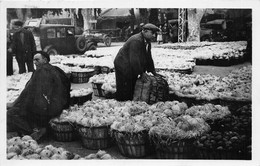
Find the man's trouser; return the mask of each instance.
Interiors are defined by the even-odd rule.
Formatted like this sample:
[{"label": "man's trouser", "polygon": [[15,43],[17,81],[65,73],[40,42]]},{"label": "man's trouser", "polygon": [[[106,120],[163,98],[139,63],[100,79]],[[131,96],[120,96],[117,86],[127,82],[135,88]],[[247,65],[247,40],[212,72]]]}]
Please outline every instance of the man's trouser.
[{"label": "man's trouser", "polygon": [[23,114],[21,110],[19,108],[15,107],[11,108],[7,111],[7,132],[18,132],[19,134],[26,135],[30,135],[33,131],[34,128],[43,127],[48,127],[49,119],[50,121],[51,117],[37,115],[33,113],[29,113]]},{"label": "man's trouser", "polygon": [[31,56],[27,55],[17,55],[16,58],[19,68],[19,74],[25,73],[26,71],[25,63],[26,63],[28,71],[28,72],[32,72],[34,71],[33,58],[32,60]]},{"label": "man's trouser", "polygon": [[132,100],[133,98],[134,91],[135,87],[135,82],[136,84],[137,77],[132,78],[134,79],[127,78],[130,76],[124,76],[121,72],[120,70],[115,69],[116,81],[116,89],[117,87],[116,95],[116,99],[119,101],[123,101]]}]

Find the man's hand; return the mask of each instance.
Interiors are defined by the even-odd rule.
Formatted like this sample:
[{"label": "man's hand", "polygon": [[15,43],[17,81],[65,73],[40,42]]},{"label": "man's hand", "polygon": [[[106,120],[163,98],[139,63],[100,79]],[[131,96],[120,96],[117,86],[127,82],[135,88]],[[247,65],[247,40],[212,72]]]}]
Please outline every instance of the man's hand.
[{"label": "man's hand", "polygon": [[12,48],[8,48],[8,52],[12,52]]},{"label": "man's hand", "polygon": [[146,82],[150,79],[148,79],[148,75],[145,73],[144,72],[141,76],[141,77],[142,82]]},{"label": "man's hand", "polygon": [[157,73],[154,71],[151,73],[155,76],[159,76],[165,79],[166,77],[162,75]]}]

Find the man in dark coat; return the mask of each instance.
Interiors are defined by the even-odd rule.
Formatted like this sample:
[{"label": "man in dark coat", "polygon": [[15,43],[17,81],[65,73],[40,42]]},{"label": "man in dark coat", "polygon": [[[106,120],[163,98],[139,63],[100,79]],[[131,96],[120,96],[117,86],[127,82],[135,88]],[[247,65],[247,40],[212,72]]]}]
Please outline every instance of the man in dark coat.
[{"label": "man in dark coat", "polygon": [[7,67],[6,65],[7,69],[6,67],[7,72],[7,76],[13,75],[13,57],[12,53],[8,51],[9,47],[10,49],[11,41],[10,31],[8,28],[7,32],[7,60],[6,58],[7,62]]},{"label": "man in dark coat", "polygon": [[[147,71],[152,73],[156,75],[154,64],[151,54],[151,39],[155,38],[155,33],[160,29],[154,25],[149,23],[143,26],[143,30],[139,33],[130,37],[119,51],[114,61],[115,70],[116,78],[116,86],[117,90],[116,95],[117,100],[121,101],[132,100],[133,98],[134,89],[136,81],[139,75],[142,76],[146,76],[143,74]],[[146,77],[141,77],[144,79]]]},{"label": "man in dark coat", "polygon": [[20,21],[16,21],[14,24],[14,29],[15,27],[16,31],[13,35],[13,40],[11,44],[10,49],[8,49],[8,51],[14,53],[19,67],[19,74],[27,72],[26,71],[25,62],[29,73],[34,71],[33,60],[33,55],[36,50],[36,46],[35,42],[34,37],[31,31],[22,28],[23,24],[24,23]]},{"label": "man in dark coat", "polygon": [[[21,135],[27,135],[32,134],[33,138],[37,139],[43,135],[42,131],[46,131],[47,125],[48,127],[49,120],[60,115],[63,109],[69,108],[70,94],[70,81],[64,72],[59,68],[50,64],[49,63],[50,59],[48,54],[44,52],[41,52],[34,55],[34,62],[36,66],[36,70],[33,74],[18,98],[12,104],[12,105],[7,107],[7,132],[17,132]],[[40,133],[40,135],[37,134]]]}]

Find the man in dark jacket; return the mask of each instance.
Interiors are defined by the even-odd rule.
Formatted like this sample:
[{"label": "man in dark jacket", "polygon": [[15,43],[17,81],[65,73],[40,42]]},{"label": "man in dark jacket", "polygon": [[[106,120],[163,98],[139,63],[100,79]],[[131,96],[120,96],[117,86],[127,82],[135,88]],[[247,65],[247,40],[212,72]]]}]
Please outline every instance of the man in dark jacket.
[{"label": "man in dark jacket", "polygon": [[16,29],[16,31],[13,35],[13,40],[11,44],[10,49],[8,49],[8,51],[14,53],[19,67],[19,74],[24,73],[26,72],[25,63],[26,63],[28,71],[28,72],[32,72],[34,71],[33,60],[33,54],[36,50],[36,46],[34,38],[32,32],[23,28],[22,29],[23,24],[24,23],[20,21],[16,21],[14,24],[14,29]]},{"label": "man in dark jacket", "polygon": [[6,67],[7,72],[7,76],[13,75],[13,57],[12,53],[8,51],[9,47],[10,49],[11,41],[10,31],[8,28],[7,32],[7,60],[6,58],[7,62],[7,67],[6,65],[7,69]]},{"label": "man in dark jacket", "polygon": [[144,73],[147,71],[152,73],[156,75],[154,64],[151,54],[151,39],[155,38],[155,33],[160,29],[154,25],[149,23],[143,26],[143,30],[139,33],[130,37],[119,51],[114,61],[115,70],[116,78],[116,86],[117,90],[116,95],[117,100],[121,101],[132,100],[133,98],[134,89],[136,81],[139,75],[144,79],[145,79]]},{"label": "man in dark jacket", "polygon": [[33,138],[37,139],[43,135],[46,129],[50,119],[60,115],[63,109],[69,108],[70,92],[70,87],[71,85],[69,80],[65,73],[59,68],[50,64],[49,63],[50,59],[48,54],[44,52],[40,52],[34,55],[34,62],[36,66],[36,69],[20,95],[7,109],[7,132],[17,132],[21,135],[25,135],[32,134]]}]

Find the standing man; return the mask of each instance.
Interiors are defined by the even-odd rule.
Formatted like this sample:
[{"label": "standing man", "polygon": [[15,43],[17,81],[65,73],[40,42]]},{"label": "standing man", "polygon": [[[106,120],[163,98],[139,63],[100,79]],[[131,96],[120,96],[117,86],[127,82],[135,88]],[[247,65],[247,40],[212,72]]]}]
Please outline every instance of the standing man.
[{"label": "standing man", "polygon": [[26,63],[28,72],[32,72],[34,71],[33,60],[33,55],[36,50],[36,46],[35,42],[34,37],[31,31],[30,31],[23,28],[22,29],[23,23],[22,21],[16,21],[14,24],[14,29],[16,29],[16,31],[13,36],[13,40],[9,49],[8,50],[8,51],[14,53],[19,67],[19,74],[27,72],[26,71],[25,63]]},{"label": "standing man", "polygon": [[34,62],[36,66],[36,69],[27,83],[24,89],[19,96],[12,104],[7,106],[7,132],[16,132],[22,135],[30,135],[36,140],[37,140],[44,135],[48,126],[49,120],[60,115],[63,109],[69,108],[70,98],[70,88],[71,86],[70,81],[64,72],[59,68],[50,64],[49,65],[50,58],[48,54],[44,52],[38,52],[34,57]]},{"label": "standing man", "polygon": [[151,39],[155,38],[156,32],[160,29],[152,24],[149,23],[145,25],[144,24],[143,29],[140,33],[136,34],[129,38],[123,46],[119,51],[114,61],[115,70],[116,78],[116,86],[117,90],[116,95],[117,100],[121,101],[132,100],[136,81],[139,75],[145,80],[145,72],[147,71],[152,73],[156,75],[154,64],[151,54]]},{"label": "standing man", "polygon": [[168,25],[166,22],[162,28],[162,35],[163,43],[168,43],[169,30]]},{"label": "standing man", "polygon": [[10,49],[11,41],[11,37],[9,29],[7,29],[7,66],[6,65],[7,69],[7,76],[13,75],[13,57],[12,53],[8,51],[9,47]]}]

